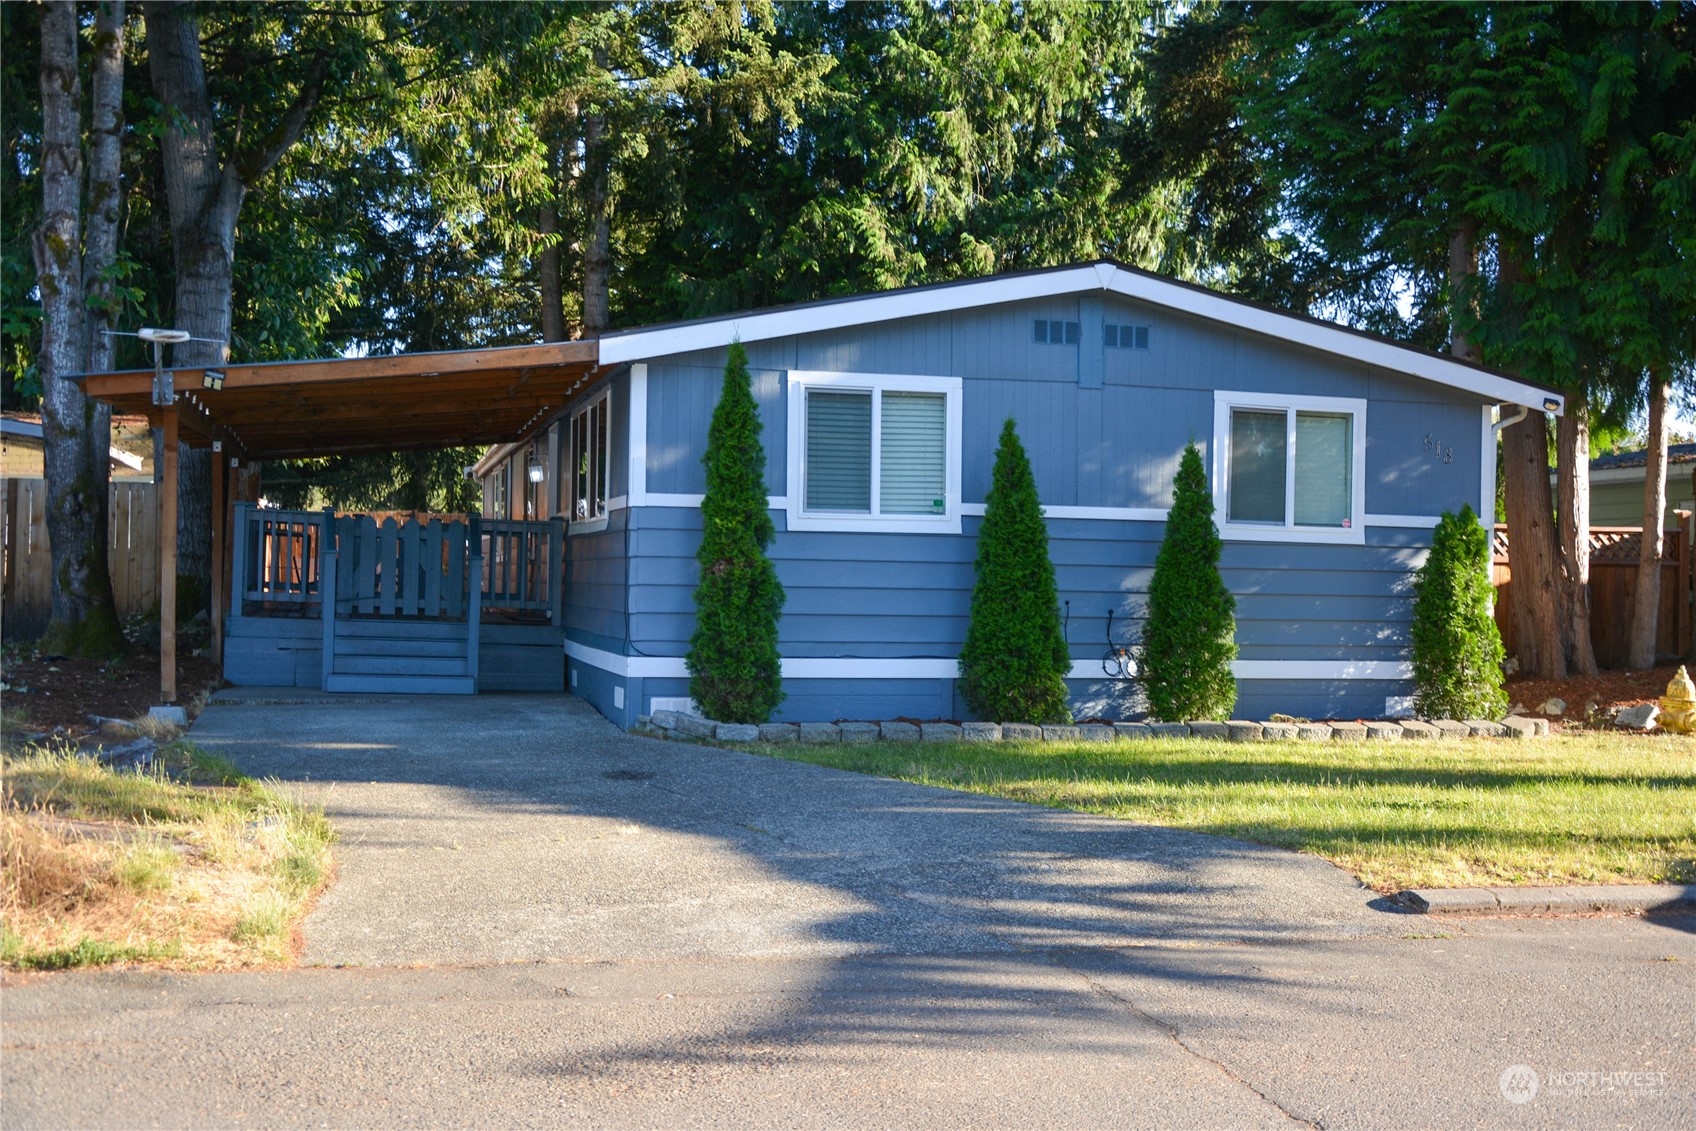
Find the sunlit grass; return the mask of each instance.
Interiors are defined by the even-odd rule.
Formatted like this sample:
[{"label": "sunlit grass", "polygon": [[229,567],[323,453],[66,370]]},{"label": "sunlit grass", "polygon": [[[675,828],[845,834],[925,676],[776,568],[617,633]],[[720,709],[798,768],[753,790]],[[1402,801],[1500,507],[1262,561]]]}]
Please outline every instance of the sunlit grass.
[{"label": "sunlit grass", "polygon": [[1479,885],[1696,881],[1696,740],[1668,736],[1580,735],[1518,740],[1239,743],[1190,739],[1099,743],[887,744],[757,747],[778,756],[928,784],[1286,847],[1330,859],[1378,890]]},{"label": "sunlit grass", "polygon": [[276,785],[244,778],[231,765],[184,742],[162,748],[151,771],[117,772],[67,745],[8,752],[4,760],[4,807],[0,819],[4,882],[0,889],[0,961],[13,967],[43,969],[138,960],[188,968],[242,967],[287,961],[296,925],[329,873],[332,832],[322,812],[297,804]]}]

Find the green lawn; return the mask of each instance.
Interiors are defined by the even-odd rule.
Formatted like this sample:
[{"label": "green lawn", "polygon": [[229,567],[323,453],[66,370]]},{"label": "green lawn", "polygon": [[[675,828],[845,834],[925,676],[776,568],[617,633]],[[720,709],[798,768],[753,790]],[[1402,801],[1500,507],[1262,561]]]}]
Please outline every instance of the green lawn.
[{"label": "green lawn", "polygon": [[779,757],[1051,806],[1282,846],[1330,859],[1377,890],[1478,885],[1696,881],[1696,739],[1596,734],[1532,739],[1306,743],[1161,740],[1066,744],[998,743],[890,744],[749,747]]}]

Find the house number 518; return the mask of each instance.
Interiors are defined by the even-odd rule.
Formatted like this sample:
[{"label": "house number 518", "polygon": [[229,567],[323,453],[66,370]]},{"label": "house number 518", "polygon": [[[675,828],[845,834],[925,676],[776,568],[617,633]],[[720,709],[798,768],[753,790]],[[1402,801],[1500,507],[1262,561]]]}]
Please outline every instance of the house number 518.
[{"label": "house number 518", "polygon": [[1428,433],[1424,439],[1424,449],[1439,457],[1444,464],[1451,464],[1453,459],[1453,451],[1452,446],[1446,446],[1432,435]]}]

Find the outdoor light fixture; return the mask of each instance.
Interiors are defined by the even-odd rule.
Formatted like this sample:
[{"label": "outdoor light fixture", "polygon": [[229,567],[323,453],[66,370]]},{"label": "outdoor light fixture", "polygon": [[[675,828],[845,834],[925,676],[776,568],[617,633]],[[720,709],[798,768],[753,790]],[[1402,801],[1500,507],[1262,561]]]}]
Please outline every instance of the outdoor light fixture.
[{"label": "outdoor light fixture", "polygon": [[214,391],[221,391],[226,376],[221,370],[207,369],[203,371],[202,387]]},{"label": "outdoor light fixture", "polygon": [[1545,398],[1543,402],[1544,411],[1549,412],[1555,412],[1560,410],[1561,406],[1560,400],[1553,398]]},{"label": "outdoor light fixture", "polygon": [[529,481],[538,484],[542,483],[545,477],[545,468],[538,455],[532,450],[527,470]]}]

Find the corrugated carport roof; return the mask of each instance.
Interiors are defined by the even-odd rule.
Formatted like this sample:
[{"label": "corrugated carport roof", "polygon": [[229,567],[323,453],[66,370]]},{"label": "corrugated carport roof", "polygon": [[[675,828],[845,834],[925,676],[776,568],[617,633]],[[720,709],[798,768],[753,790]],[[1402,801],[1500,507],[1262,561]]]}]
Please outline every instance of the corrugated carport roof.
[{"label": "corrugated carport roof", "polygon": [[[219,440],[248,459],[276,459],[492,444],[518,440],[600,372],[598,342],[573,342],[388,356],[216,366],[225,376],[221,390],[203,389],[204,368],[173,368],[181,440],[201,448]],[[160,410],[152,404],[152,370],[88,374],[83,380],[86,392],[122,413],[146,414],[157,424]]]}]

